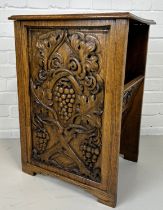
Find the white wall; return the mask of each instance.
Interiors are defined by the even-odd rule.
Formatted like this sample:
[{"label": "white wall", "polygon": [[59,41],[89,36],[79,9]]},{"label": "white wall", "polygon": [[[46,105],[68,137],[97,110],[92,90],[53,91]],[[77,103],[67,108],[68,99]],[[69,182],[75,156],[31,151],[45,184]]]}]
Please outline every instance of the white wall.
[{"label": "white wall", "polygon": [[150,33],[149,50],[147,66],[147,72],[145,86],[145,92],[143,108],[142,127],[141,134],[158,135],[163,134],[163,1],[161,0],[0,0],[0,138],[14,138],[19,136],[18,108],[17,103],[16,71],[15,66],[15,57],[14,36],[13,23],[7,19],[9,16],[19,14],[45,14],[68,13],[91,12],[129,11],[144,18],[154,19],[157,23],[156,27],[152,25]]}]

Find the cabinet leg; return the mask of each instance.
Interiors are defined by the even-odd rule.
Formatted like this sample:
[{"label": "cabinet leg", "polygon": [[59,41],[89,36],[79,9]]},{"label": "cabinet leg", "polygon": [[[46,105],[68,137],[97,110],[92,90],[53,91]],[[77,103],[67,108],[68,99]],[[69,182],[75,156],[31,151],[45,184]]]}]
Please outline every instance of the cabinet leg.
[{"label": "cabinet leg", "polygon": [[135,153],[135,154],[129,151],[126,151],[124,154],[124,159],[135,162],[139,161],[138,160],[138,152]]},{"label": "cabinet leg", "polygon": [[138,158],[139,148],[139,142],[140,130],[141,112],[142,106],[143,88],[143,83],[142,83],[137,92],[133,100],[133,102],[130,108],[124,114],[122,122],[121,137],[120,153],[124,155],[124,159],[131,160],[129,161],[137,162]]},{"label": "cabinet leg", "polygon": [[98,199],[98,203],[99,202],[110,207],[111,207],[115,208],[116,206],[116,202],[112,202],[103,200],[102,199]]},{"label": "cabinet leg", "polygon": [[35,172],[30,169],[30,168],[25,165],[22,165],[22,171],[30,175],[35,176],[37,174]]},{"label": "cabinet leg", "polygon": [[112,208],[116,207],[117,199],[117,190],[114,194],[108,191],[98,190],[92,190],[86,189],[86,191],[90,193],[94,196],[96,197],[97,201],[101,203],[110,207],[114,207]]}]

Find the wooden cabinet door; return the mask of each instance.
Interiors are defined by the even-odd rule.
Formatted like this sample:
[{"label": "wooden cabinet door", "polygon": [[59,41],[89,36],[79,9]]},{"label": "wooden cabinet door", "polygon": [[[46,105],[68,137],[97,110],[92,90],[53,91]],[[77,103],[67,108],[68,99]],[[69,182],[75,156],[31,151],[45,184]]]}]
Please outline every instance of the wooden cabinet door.
[{"label": "wooden cabinet door", "polygon": [[31,160],[32,164],[57,172],[74,179],[77,179],[83,182],[94,182],[101,183],[102,178],[101,173],[103,138],[103,121],[105,89],[104,75],[104,71],[106,59],[106,38],[108,35],[108,28],[92,28],[88,29],[84,28],[52,28],[30,29],[28,42],[29,46],[30,91],[31,97],[30,103],[31,111]]}]

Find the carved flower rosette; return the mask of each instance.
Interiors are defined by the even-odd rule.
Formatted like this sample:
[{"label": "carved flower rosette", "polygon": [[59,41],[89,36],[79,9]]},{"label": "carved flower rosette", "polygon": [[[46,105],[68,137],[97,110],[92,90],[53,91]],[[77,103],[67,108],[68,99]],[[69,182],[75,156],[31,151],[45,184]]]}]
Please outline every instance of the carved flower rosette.
[{"label": "carved flower rosette", "polygon": [[37,73],[35,77],[31,75],[30,83],[32,98],[31,102],[32,122],[32,160],[40,162],[51,166],[56,167],[97,182],[101,181],[101,172],[100,168],[101,164],[102,134],[102,121],[104,94],[104,84],[100,74],[100,45],[98,38],[86,32],[76,32],[69,30],[52,30],[38,36],[36,46],[39,59]]}]

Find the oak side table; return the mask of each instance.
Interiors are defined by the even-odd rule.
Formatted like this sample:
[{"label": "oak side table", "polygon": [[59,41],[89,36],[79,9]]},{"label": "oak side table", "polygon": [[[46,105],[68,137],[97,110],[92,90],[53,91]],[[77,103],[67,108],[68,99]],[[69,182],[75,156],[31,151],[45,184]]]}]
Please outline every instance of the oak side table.
[{"label": "oak side table", "polygon": [[80,14],[58,15],[27,15],[12,16],[8,19],[14,20],[15,27],[16,53],[20,122],[22,166],[23,171],[29,174],[34,175],[38,173],[54,176],[71,183],[78,185],[91,193],[97,197],[99,201],[109,206],[115,207],[117,194],[118,161],[119,153],[123,155],[125,159],[136,162],[138,158],[139,137],[142,101],[148,38],[149,25],[156,22],[139,18],[129,13],[106,13],[104,14]]}]

